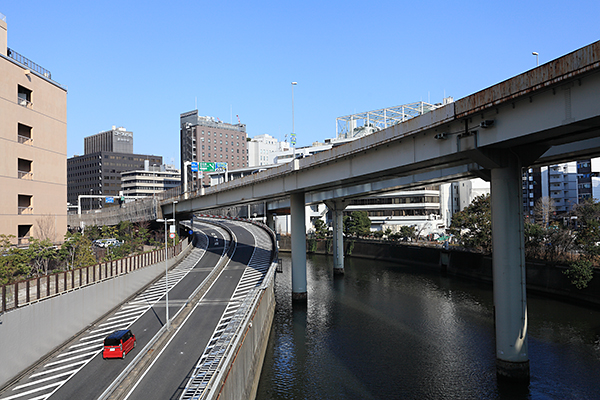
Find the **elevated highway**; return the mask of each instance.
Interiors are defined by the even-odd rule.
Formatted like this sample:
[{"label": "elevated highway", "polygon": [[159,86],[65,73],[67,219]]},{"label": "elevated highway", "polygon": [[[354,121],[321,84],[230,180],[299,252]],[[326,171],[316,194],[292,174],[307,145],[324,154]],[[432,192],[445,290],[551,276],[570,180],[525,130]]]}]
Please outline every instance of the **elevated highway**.
[{"label": "elevated highway", "polygon": [[267,202],[268,210],[275,211],[289,205],[292,218],[292,297],[298,300],[306,300],[306,248],[304,218],[305,205],[326,202],[334,214],[334,269],[343,274],[342,227],[342,212],[351,198],[379,192],[416,187],[469,177],[479,176],[491,181],[494,280],[496,331],[497,373],[501,377],[529,380],[522,200],[522,168],[600,155],[600,42],[596,42],[562,57],[428,113],[330,150],[249,176],[206,189],[195,195],[185,194],[179,197],[177,206],[168,201],[163,204],[163,212],[187,213],[255,202]]}]

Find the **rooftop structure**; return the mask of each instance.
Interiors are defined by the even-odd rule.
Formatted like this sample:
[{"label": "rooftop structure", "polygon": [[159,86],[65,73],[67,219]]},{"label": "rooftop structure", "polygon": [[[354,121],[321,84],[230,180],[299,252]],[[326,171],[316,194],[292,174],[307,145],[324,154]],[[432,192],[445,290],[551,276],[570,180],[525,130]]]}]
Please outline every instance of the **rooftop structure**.
[{"label": "rooftop structure", "polygon": [[393,107],[359,113],[337,118],[336,122],[337,138],[353,138],[363,136],[384,129],[433,110],[453,101],[452,97],[446,97],[443,103],[433,104],[426,103],[421,101]]},{"label": "rooftop structure", "polygon": [[87,154],[95,153],[100,151],[122,153],[133,153],[133,133],[122,127],[113,126],[111,130],[93,135],[84,138],[84,153]]}]

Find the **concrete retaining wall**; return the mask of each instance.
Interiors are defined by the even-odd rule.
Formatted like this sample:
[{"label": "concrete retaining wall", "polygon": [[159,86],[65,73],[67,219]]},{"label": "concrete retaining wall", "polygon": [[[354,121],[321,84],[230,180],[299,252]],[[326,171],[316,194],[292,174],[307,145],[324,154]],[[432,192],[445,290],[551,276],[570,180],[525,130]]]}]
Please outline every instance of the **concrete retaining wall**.
[{"label": "concrete retaining wall", "polygon": [[[452,249],[446,252],[441,247],[421,246],[407,243],[367,240],[344,240],[345,256],[357,257],[406,263],[439,269],[443,273],[490,283],[493,277],[491,256]],[[589,305],[600,305],[600,270],[595,269],[593,278],[586,289],[577,289],[563,272],[568,268],[564,266],[535,262],[527,262],[526,279],[528,291],[569,301],[574,301]],[[307,246],[308,253],[332,255],[331,238],[317,241],[307,240]],[[281,236],[279,243],[281,251],[290,251],[289,236]]]},{"label": "concrete retaining wall", "polygon": [[245,327],[245,332],[243,340],[237,351],[221,389],[220,393],[216,393],[213,397],[222,400],[254,399],[255,398],[272,324],[274,318],[275,306],[274,281],[274,274],[269,274],[270,280],[263,292],[259,303],[249,325]]},{"label": "concrete retaining wall", "polygon": [[[2,357],[0,364],[0,388],[44,357],[68,341],[74,336],[160,276],[165,271],[165,263],[161,262],[142,269],[92,285],[10,311],[0,315],[0,353]],[[189,253],[192,245],[187,245],[177,257],[168,260],[169,268],[175,264]]]}]

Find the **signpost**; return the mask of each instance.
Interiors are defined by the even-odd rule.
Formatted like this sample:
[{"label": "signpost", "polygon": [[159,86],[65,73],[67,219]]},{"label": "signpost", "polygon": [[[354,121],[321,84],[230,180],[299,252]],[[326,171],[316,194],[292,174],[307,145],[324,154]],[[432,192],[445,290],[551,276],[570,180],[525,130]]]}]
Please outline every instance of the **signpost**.
[{"label": "signpost", "polygon": [[106,197],[105,199],[105,203],[114,203],[114,197]]}]

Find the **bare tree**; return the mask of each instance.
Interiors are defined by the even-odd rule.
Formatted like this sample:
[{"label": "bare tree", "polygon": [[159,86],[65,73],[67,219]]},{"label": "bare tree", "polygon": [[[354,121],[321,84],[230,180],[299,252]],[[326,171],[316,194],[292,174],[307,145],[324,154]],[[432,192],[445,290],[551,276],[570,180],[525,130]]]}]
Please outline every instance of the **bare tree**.
[{"label": "bare tree", "polygon": [[49,214],[47,214],[36,219],[36,233],[35,237],[42,241],[47,240],[53,243],[55,242],[56,236],[55,217]]},{"label": "bare tree", "polygon": [[553,199],[549,197],[542,197],[535,202],[534,209],[534,215],[535,223],[545,228],[549,226],[553,215],[556,210]]}]

